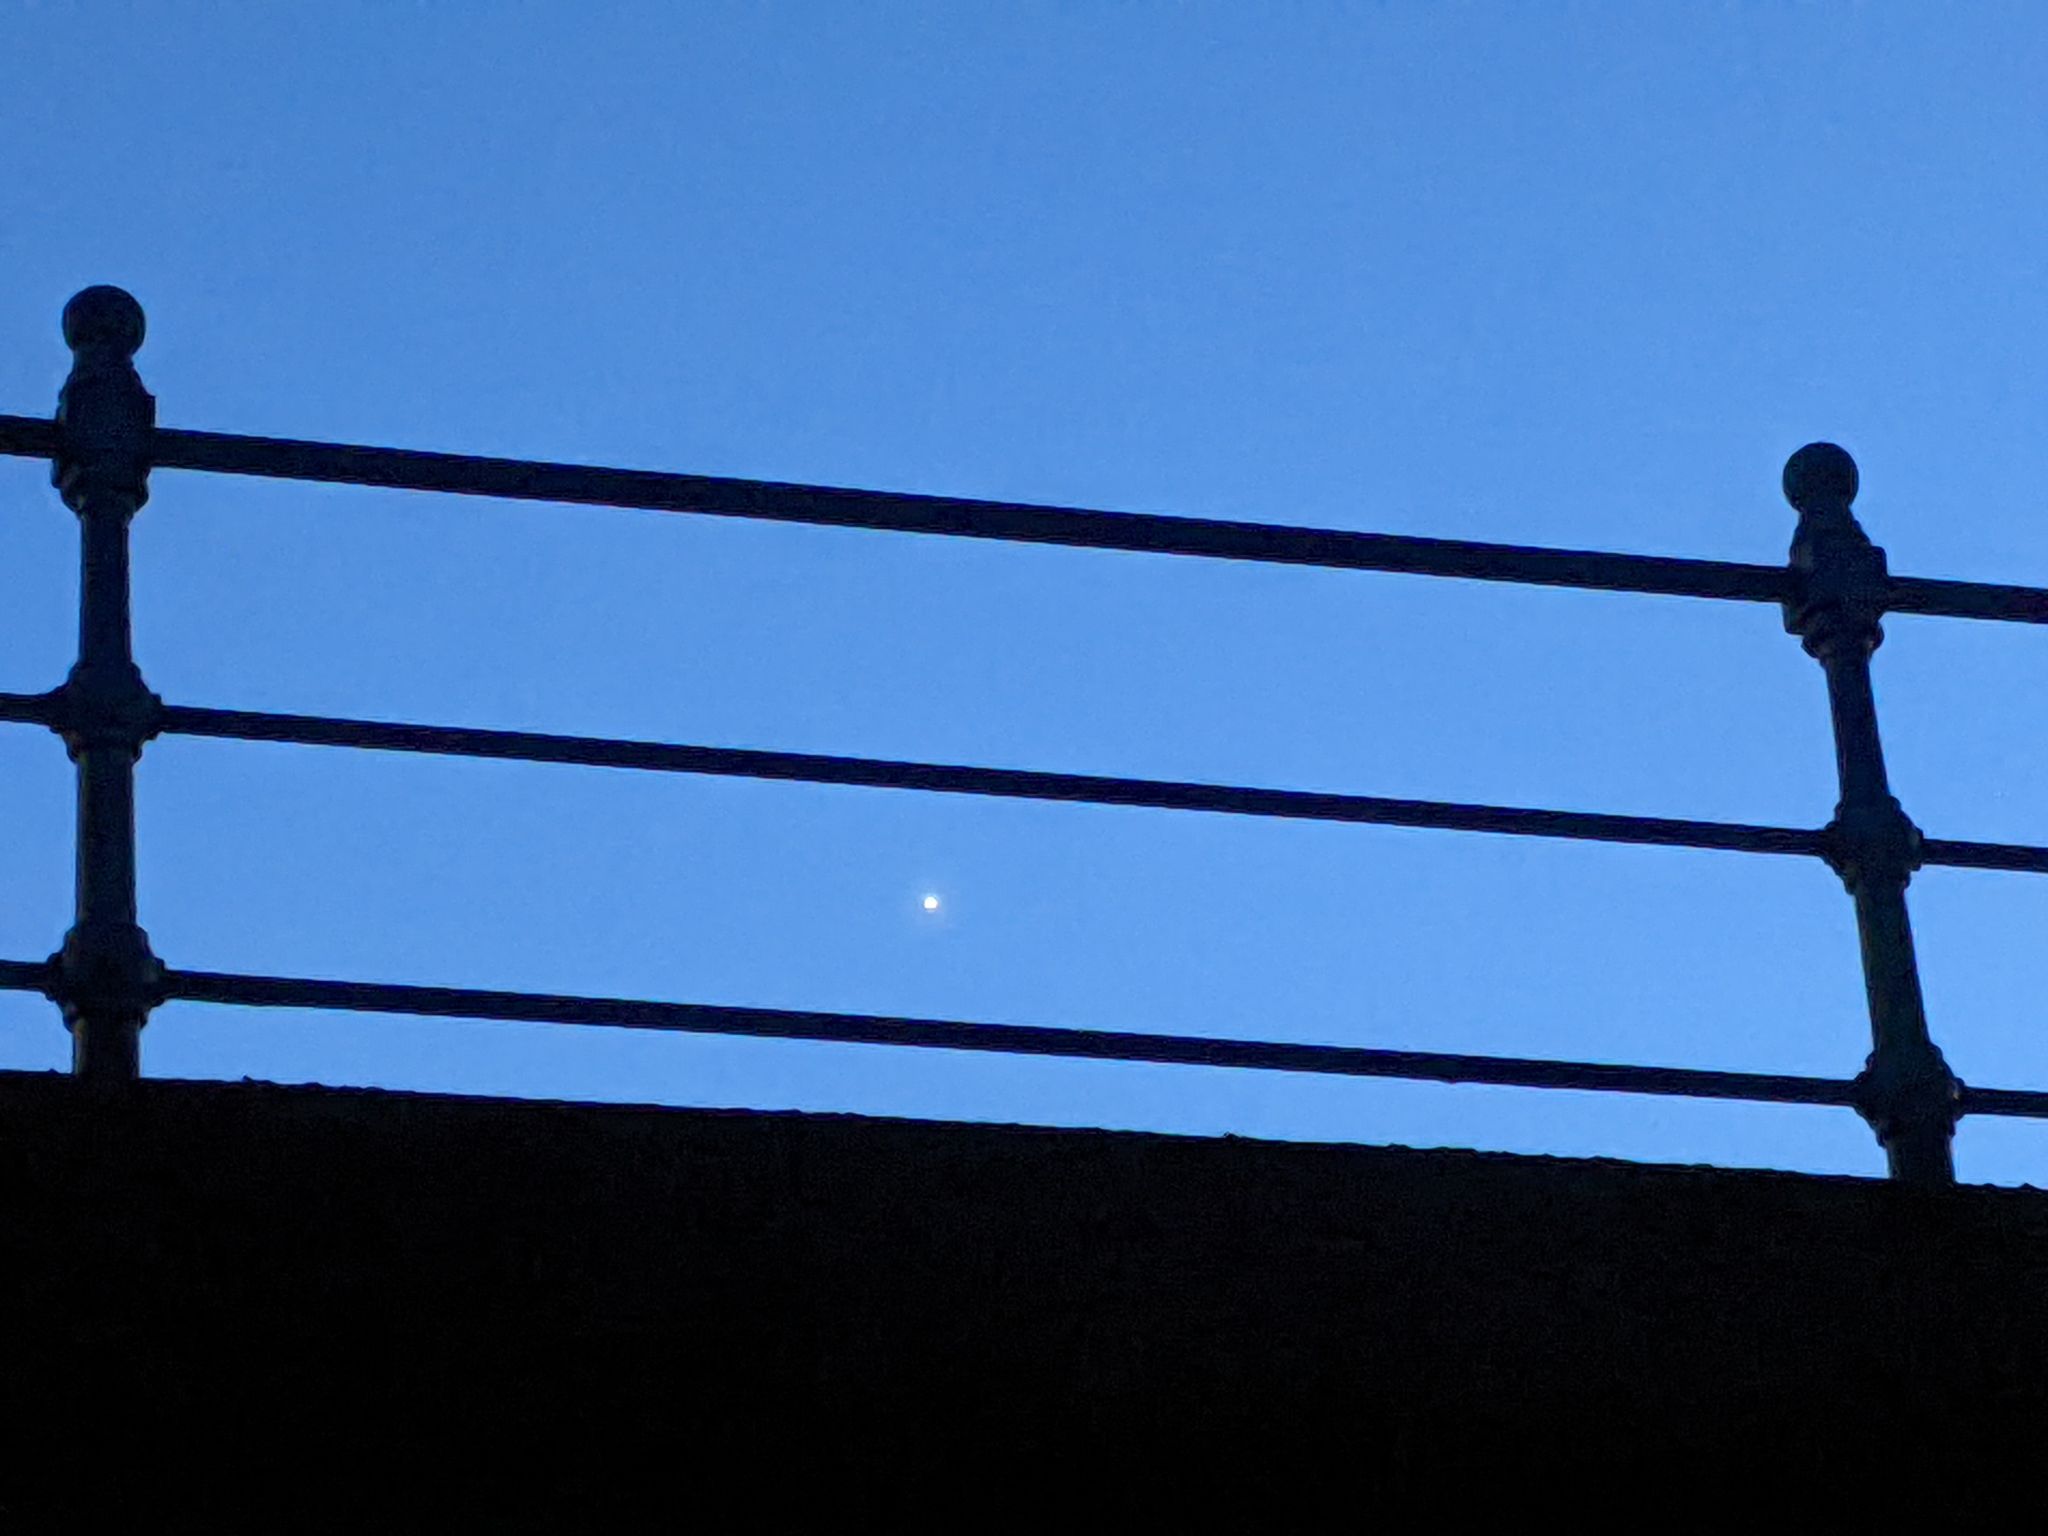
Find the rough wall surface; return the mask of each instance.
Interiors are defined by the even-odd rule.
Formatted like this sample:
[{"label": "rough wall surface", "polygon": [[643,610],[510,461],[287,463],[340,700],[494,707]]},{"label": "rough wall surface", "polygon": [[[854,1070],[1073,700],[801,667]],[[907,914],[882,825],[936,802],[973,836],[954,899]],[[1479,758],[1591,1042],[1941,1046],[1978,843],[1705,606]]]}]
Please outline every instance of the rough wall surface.
[{"label": "rough wall surface", "polygon": [[367,1509],[430,1479],[587,1516],[614,1501],[918,1497],[972,1485],[975,1512],[1065,1487],[1137,1503],[1217,1487],[1249,1501],[1341,1494],[1354,1513],[1400,1496],[1471,1503],[1627,1480],[1695,1496],[1777,1484],[1943,1491],[1953,1503],[2042,1470],[2048,1437],[2048,1193],[1971,1189],[1925,1196],[1862,1181],[1514,1157],[800,1116],[498,1102],[332,1090],[160,1082],[93,1094],[60,1077],[0,1074],[0,1399],[13,1455],[0,1512],[55,1500],[215,1514],[295,1486]]}]

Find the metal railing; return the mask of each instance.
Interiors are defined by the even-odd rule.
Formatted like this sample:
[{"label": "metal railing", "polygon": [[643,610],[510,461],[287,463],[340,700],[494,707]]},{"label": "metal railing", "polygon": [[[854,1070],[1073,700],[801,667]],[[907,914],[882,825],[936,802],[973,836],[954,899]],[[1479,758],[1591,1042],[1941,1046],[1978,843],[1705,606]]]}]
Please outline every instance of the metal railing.
[{"label": "metal railing", "polygon": [[[41,992],[57,1003],[72,1034],[74,1072],[112,1083],[139,1075],[141,1026],[163,1001],[350,1010],[1392,1078],[1850,1107],[1873,1126],[1894,1178],[1923,1185],[1951,1184],[1953,1129],[1963,1113],[2048,1118],[2048,1092],[1963,1086],[1927,1029],[1904,892],[1920,865],[2048,873],[2048,847],[1923,838],[1888,788],[1869,670],[1885,612],[2048,624],[2048,589],[1893,576],[1851,511],[1858,471],[1844,450],[1820,442],[1798,450],[1785,467],[1784,492],[1799,516],[1787,565],[1775,566],[1536,548],[495,459],[157,428],[154,403],[132,364],[145,332],[141,307],[120,289],[90,287],[66,305],[62,330],[75,358],[53,419],[0,416],[0,453],[51,460],[54,483],[81,521],[79,658],[63,685],[40,695],[0,693],[0,720],[44,725],[62,737],[77,768],[76,918],[59,951],[44,962],[0,961],[0,988]],[[1854,1079],[1532,1059],[221,973],[166,968],[153,953],[135,907],[134,766],[147,740],[160,733],[1204,812],[1700,848],[1823,859],[1840,875],[1855,905],[1874,1048]],[[1775,604],[1827,678],[1841,800],[1826,827],[1805,829],[446,727],[164,704],[147,688],[131,652],[128,528],[159,468],[1189,556]]]}]

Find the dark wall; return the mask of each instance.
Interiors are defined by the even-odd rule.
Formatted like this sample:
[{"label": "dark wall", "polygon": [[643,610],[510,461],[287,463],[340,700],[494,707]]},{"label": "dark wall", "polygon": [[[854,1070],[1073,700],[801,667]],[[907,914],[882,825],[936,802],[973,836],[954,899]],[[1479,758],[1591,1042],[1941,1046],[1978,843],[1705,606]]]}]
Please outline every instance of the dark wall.
[{"label": "dark wall", "polygon": [[1649,1479],[1668,1489],[1904,1478],[1974,1498],[1996,1477],[2040,1471],[2048,1410],[2048,1194],[1980,1189],[1924,1196],[1860,1181],[1480,1155],[810,1117],[512,1103],[262,1086],[159,1083],[95,1095],[62,1078],[0,1074],[0,1390],[14,1461],[0,1499],[149,1497],[166,1507],[226,1507],[276,1477],[375,1504],[424,1469],[530,1499],[624,1500],[657,1489],[732,1493],[769,1506],[828,1487],[895,1496],[959,1483],[1046,1488],[1114,1474],[1133,1501],[1221,1485],[1262,1498],[1324,1485],[1479,1502],[1540,1481]]}]

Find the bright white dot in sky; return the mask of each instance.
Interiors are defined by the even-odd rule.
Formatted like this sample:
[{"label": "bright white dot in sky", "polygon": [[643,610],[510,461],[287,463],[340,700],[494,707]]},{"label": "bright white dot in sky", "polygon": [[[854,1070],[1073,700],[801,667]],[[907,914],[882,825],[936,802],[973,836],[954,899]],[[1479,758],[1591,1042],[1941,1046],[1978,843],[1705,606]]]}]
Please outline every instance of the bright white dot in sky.
[{"label": "bright white dot in sky", "polygon": [[940,906],[940,898],[935,894],[925,894],[922,899],[922,908],[928,912],[936,912]]}]

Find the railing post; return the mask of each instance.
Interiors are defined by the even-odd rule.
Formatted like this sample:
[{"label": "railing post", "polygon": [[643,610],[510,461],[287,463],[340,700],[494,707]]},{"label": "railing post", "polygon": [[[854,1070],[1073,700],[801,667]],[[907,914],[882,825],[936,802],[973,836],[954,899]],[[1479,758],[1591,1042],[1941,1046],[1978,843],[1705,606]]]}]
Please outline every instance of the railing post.
[{"label": "railing post", "polygon": [[145,685],[132,657],[128,523],[147,498],[154,405],[132,363],[144,337],[144,313],[130,294],[105,286],[85,289],[65,307],[62,331],[75,359],[59,398],[53,481],[81,523],[80,635],[78,660],[56,695],[55,726],[77,768],[76,919],[55,959],[56,994],[73,1037],[73,1073],[102,1082],[131,1080],[139,1074],[139,1032],[160,991],[162,970],[137,919],[133,772],[145,741],[155,733],[161,704]]},{"label": "railing post", "polygon": [[1783,491],[1800,517],[1790,552],[1794,596],[1785,604],[1785,624],[1825,670],[1841,795],[1827,832],[1828,859],[1854,900],[1874,1048],[1857,1080],[1858,1108],[1886,1149],[1891,1178],[1923,1187],[1954,1183],[1951,1146],[1962,1088],[1929,1035],[1905,896],[1907,884],[1920,859],[1921,835],[1889,790],[1871,682],[1871,656],[1880,643],[1889,578],[1884,552],[1870,540],[1850,510],[1860,479],[1851,455],[1831,443],[1802,447],[1784,466]]}]

